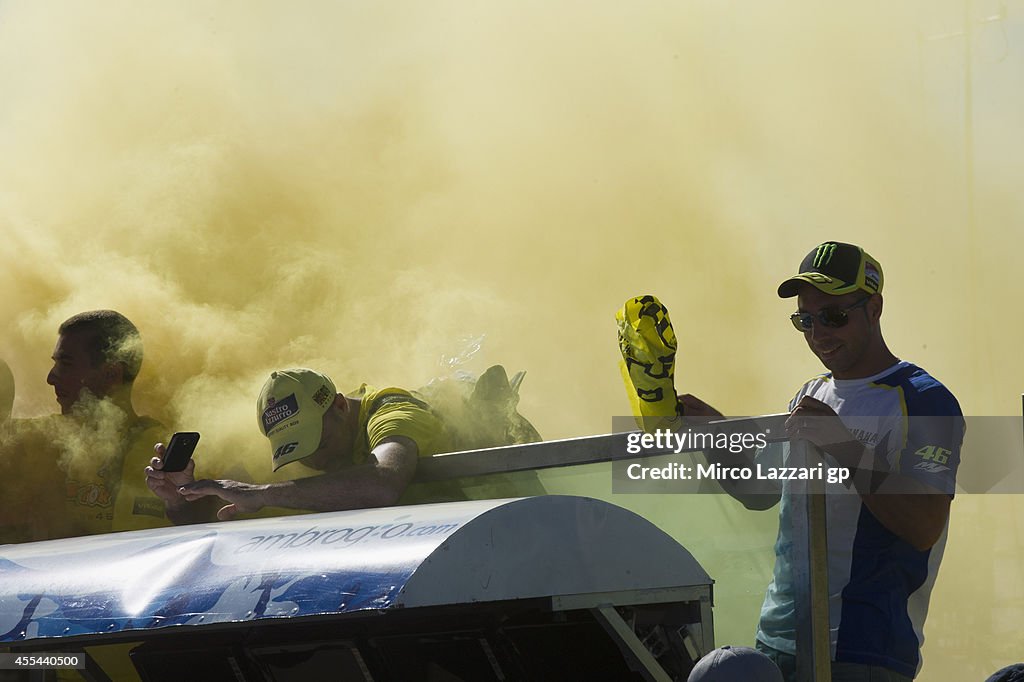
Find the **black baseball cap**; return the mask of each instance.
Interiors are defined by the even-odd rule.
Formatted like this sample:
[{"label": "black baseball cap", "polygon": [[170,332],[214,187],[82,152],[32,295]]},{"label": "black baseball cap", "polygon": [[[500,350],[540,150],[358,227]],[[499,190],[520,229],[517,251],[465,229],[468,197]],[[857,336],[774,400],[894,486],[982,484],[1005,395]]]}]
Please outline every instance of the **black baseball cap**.
[{"label": "black baseball cap", "polygon": [[881,265],[859,246],[840,242],[824,242],[811,251],[800,264],[798,274],[784,281],[778,288],[778,295],[782,298],[789,298],[797,295],[800,284],[807,283],[827,294],[838,296],[858,290],[862,290],[870,294],[881,293],[883,285],[883,275]]}]

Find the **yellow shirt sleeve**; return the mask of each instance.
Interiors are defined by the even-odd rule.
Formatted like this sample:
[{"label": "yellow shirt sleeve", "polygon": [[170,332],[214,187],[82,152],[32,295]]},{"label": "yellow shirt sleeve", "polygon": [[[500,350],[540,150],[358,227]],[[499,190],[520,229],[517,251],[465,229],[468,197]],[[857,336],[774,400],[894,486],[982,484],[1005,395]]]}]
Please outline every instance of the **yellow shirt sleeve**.
[{"label": "yellow shirt sleeve", "polygon": [[409,439],[416,443],[419,457],[427,457],[438,453],[451,451],[451,440],[442,421],[428,409],[414,403],[401,400],[380,405],[366,421],[367,453],[371,451],[382,441],[390,437],[401,436]]}]

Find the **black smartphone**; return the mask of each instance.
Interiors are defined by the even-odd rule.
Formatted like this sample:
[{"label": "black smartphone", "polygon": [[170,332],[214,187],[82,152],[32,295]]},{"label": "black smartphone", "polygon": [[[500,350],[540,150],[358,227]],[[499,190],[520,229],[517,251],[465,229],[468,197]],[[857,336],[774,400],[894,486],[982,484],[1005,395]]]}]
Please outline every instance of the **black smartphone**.
[{"label": "black smartphone", "polygon": [[162,471],[167,472],[180,472],[186,467],[197,445],[200,436],[199,432],[176,432],[172,436],[164,454]]}]

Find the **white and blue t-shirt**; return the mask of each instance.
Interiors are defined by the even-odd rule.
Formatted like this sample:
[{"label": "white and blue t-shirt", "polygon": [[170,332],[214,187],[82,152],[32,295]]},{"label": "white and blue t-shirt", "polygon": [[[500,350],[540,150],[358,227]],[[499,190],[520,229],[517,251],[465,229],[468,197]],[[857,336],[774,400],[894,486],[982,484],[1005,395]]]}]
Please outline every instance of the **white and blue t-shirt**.
[{"label": "white and blue t-shirt", "polygon": [[[913,678],[919,669],[923,629],[929,599],[946,541],[946,529],[932,548],[920,552],[883,526],[866,507],[857,493],[840,483],[826,484],[826,498],[831,656],[836,661],[881,666]],[[880,373],[863,379],[839,380],[826,373],[805,383],[790,404],[791,411],[805,394],[830,405],[857,439],[873,451],[875,460],[892,472],[910,477],[952,497],[964,431],[962,412],[956,399],[942,384],[914,364],[900,362]],[[777,650],[795,655],[795,610],[792,557],[792,503],[788,481],[783,482],[774,574],[763,603],[757,638]],[[772,466],[788,456],[788,444],[782,443],[758,453],[758,461]]]}]

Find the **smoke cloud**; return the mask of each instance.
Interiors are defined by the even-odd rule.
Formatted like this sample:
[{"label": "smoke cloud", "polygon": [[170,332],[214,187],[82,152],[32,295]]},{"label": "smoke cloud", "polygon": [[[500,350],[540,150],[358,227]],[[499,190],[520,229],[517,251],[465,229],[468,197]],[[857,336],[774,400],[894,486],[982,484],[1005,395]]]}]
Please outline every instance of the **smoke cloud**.
[{"label": "smoke cloud", "polygon": [[[818,365],[785,319],[792,307],[773,292],[809,249],[826,238],[860,243],[886,267],[884,329],[892,350],[943,379],[970,414],[1018,415],[1024,376],[1018,349],[1024,318],[1006,312],[1020,288],[1023,139],[1021,2],[974,2],[962,3],[756,4],[680,3],[467,3],[193,2],[154,4],[112,0],[102,3],[0,3],[0,319],[0,354],[14,371],[14,417],[35,417],[57,410],[46,376],[59,322],[84,309],[113,308],[141,330],[146,356],[134,395],[138,412],[204,435],[197,462],[259,461],[269,477],[269,450],[256,425],[254,399],[271,369],[307,365],[328,373],[343,391],[362,383],[417,387],[453,369],[445,359],[465,355],[466,340],[484,336],[480,351],[457,367],[478,372],[493,363],[528,371],[519,408],[548,439],[606,432],[628,406],[617,369],[614,312],[628,296],[654,292],[670,309],[679,340],[677,385],[731,414],[778,412]],[[722,506],[723,519],[760,528],[758,539],[736,540],[759,559],[731,562],[736,543],[691,527],[679,510],[702,504],[669,496],[616,497],[612,500],[646,514],[694,550],[723,586],[722,642],[746,643],[769,570],[774,515],[752,520]],[[996,550],[1019,565],[1022,542],[976,532],[980,501],[958,498],[929,628],[967,607],[954,594],[971,580],[970,558]],[[927,679],[979,679],[999,666],[966,663],[949,641],[925,650]],[[610,496],[607,470],[545,473],[550,490]],[[1001,619],[978,618],[990,643],[1024,617],[1019,608]],[[999,573],[983,605],[1001,600],[1021,584]],[[986,500],[1002,518],[1021,518],[1018,501]]]}]

